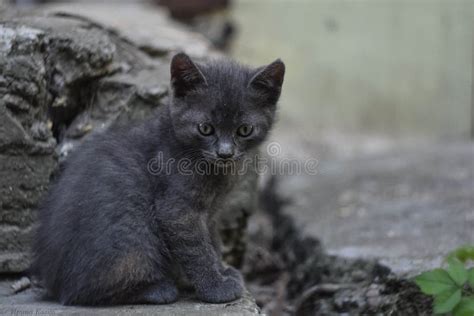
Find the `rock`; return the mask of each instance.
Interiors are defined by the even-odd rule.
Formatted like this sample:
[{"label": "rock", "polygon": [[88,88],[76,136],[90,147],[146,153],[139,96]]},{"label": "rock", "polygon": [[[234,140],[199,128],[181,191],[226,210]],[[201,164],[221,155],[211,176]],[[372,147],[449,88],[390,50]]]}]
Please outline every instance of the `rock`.
[{"label": "rock", "polygon": [[[266,222],[261,219],[266,217],[273,230],[268,230],[263,234],[254,228],[255,220],[249,227],[249,242],[243,269],[249,289],[256,299],[263,312],[274,313],[280,315],[431,315],[432,299],[423,294],[412,280],[397,276],[388,268],[373,260],[346,258],[329,254],[315,237],[305,235],[305,231],[299,228],[297,222],[286,211],[293,201],[289,200],[279,192],[283,178],[274,176],[263,186],[259,211],[255,214],[261,223]],[[260,251],[255,251],[256,245]],[[259,255],[263,252],[265,256]]]},{"label": "rock", "polygon": [[11,281],[0,281],[0,315],[63,315],[67,316],[84,315],[133,316],[131,315],[154,316],[208,315],[211,316],[241,316],[260,315],[259,309],[256,305],[254,299],[247,293],[240,299],[233,302],[222,304],[209,304],[200,302],[196,300],[191,296],[187,296],[172,304],[162,305],[142,305],[106,307],[91,308],[87,307],[77,307],[65,306],[52,302],[40,300],[40,293],[36,290],[29,289],[20,293],[15,295],[11,295],[14,290],[11,286],[15,282]]},{"label": "rock", "polygon": [[202,35],[192,31],[181,24],[174,21],[170,18],[167,12],[158,8],[154,5],[148,4],[123,3],[120,5],[114,5],[113,14],[110,14],[110,4],[97,2],[81,2],[77,3],[58,3],[42,6],[41,11],[46,14],[59,14],[65,16],[69,16],[72,14],[82,16],[93,21],[98,21],[103,25],[117,33],[117,35],[139,48],[151,56],[158,57],[166,56],[171,51],[176,51],[183,50],[190,55],[197,57],[209,57],[209,55],[217,55],[212,46]]},{"label": "rock", "polygon": [[[29,242],[35,217],[34,209],[46,191],[51,178],[57,174],[60,165],[77,146],[93,132],[99,132],[114,124],[121,124],[149,117],[154,110],[167,102],[169,75],[169,61],[175,50],[183,50],[197,59],[216,55],[209,42],[201,36],[170,20],[165,12],[155,6],[151,7],[141,4],[128,4],[114,5],[114,14],[110,15],[110,5],[89,3],[53,4],[36,8],[29,7],[20,11],[2,7],[0,17],[0,273],[22,272],[29,267]],[[237,193],[235,201],[228,208],[230,216],[223,216],[223,237],[225,244],[224,254],[230,263],[238,266],[241,262],[245,248],[245,233],[247,218],[253,209],[256,181],[249,179],[249,183]]]}]

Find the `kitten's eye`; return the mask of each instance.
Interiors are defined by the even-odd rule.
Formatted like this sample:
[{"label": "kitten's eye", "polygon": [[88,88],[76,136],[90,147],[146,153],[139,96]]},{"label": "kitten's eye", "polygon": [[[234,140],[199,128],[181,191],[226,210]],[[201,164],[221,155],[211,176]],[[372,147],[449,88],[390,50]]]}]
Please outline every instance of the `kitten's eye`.
[{"label": "kitten's eye", "polygon": [[237,131],[237,134],[242,137],[247,137],[251,134],[253,130],[253,126],[251,125],[244,124],[240,126]]},{"label": "kitten's eye", "polygon": [[205,136],[208,136],[214,133],[214,129],[213,126],[207,123],[202,123],[198,125],[198,129],[201,134]]}]

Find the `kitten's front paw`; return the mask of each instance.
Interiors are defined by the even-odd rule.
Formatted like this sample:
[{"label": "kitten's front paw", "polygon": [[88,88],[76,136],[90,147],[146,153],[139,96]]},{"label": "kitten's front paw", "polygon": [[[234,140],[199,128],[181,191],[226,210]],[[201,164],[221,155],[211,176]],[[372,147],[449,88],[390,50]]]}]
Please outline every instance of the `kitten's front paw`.
[{"label": "kitten's front paw", "polygon": [[238,281],[231,277],[224,277],[223,281],[217,282],[219,283],[213,282],[208,284],[204,287],[197,289],[197,295],[200,300],[210,303],[223,303],[235,300],[241,297],[243,293],[244,289],[242,284]]},{"label": "kitten's front paw", "polygon": [[229,267],[226,267],[222,273],[223,273],[223,275],[234,279],[238,281],[239,281],[240,284],[244,284],[244,280],[242,275],[240,271],[235,268],[231,266],[227,266]]}]

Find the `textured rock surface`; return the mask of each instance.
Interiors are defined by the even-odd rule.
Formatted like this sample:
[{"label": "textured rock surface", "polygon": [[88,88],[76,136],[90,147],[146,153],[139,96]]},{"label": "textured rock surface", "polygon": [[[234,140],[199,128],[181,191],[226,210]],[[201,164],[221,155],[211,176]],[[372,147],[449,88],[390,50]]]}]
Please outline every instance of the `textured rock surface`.
[{"label": "textured rock surface", "polygon": [[[150,8],[140,4],[122,4],[113,7],[114,14],[110,14],[111,7],[92,3],[77,4],[60,4],[22,11],[0,10],[0,272],[21,272],[29,266],[28,247],[35,215],[34,209],[62,161],[93,131],[99,132],[111,125],[142,119],[150,115],[153,110],[167,102],[170,57],[176,50],[183,50],[197,58],[217,55],[204,38],[169,20],[164,12],[154,7]],[[253,194],[245,194],[245,199],[240,198],[241,192],[228,211],[233,217],[224,216],[223,238],[226,243],[224,255],[232,264],[240,264],[245,243],[244,233],[247,217],[254,199]]]},{"label": "textured rock surface", "polygon": [[103,25],[110,29],[118,32],[117,35],[125,39],[151,56],[156,57],[166,56],[171,51],[184,50],[189,54],[196,57],[207,57],[213,53],[210,43],[201,35],[191,31],[180,24],[169,19],[166,11],[158,10],[156,6],[148,6],[144,4],[139,5],[131,2],[123,2],[112,7],[106,3],[94,3],[90,0],[83,3],[79,2],[48,5],[41,7],[41,11],[45,14],[57,13],[67,15],[74,13],[74,15],[80,15],[99,22]]},{"label": "textured rock surface", "polygon": [[13,281],[0,281],[0,315],[82,315],[102,315],[113,316],[117,315],[124,316],[140,315],[175,316],[195,315],[212,316],[243,316],[258,315],[259,311],[252,297],[248,294],[236,301],[223,304],[208,304],[197,301],[190,296],[182,299],[175,303],[166,305],[145,305],[121,306],[98,308],[74,307],[68,307],[60,305],[56,303],[39,300],[39,294],[30,289],[19,294],[11,295],[11,291],[10,286]]}]

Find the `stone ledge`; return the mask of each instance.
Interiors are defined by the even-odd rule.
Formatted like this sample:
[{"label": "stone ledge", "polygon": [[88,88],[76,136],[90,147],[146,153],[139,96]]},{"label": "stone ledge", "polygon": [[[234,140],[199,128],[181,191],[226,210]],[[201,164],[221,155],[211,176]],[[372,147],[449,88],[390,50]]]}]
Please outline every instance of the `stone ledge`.
[{"label": "stone ledge", "polygon": [[38,293],[31,289],[17,294],[11,294],[11,285],[14,281],[0,281],[0,316],[20,315],[24,316],[35,315],[42,315],[46,316],[53,315],[80,316],[96,315],[115,316],[127,316],[138,315],[145,316],[149,315],[160,316],[176,316],[195,315],[212,316],[216,315],[231,316],[241,316],[260,315],[260,311],[256,304],[254,299],[247,292],[242,299],[223,304],[209,304],[198,301],[190,297],[183,298],[173,304],[163,305],[132,305],[90,308],[91,307],[76,307],[64,306],[54,302],[44,301],[40,301]]}]

